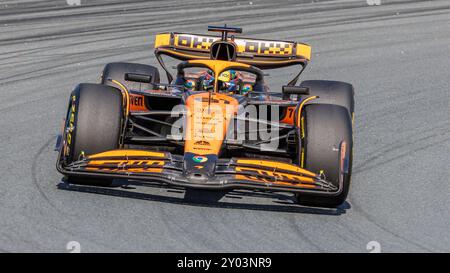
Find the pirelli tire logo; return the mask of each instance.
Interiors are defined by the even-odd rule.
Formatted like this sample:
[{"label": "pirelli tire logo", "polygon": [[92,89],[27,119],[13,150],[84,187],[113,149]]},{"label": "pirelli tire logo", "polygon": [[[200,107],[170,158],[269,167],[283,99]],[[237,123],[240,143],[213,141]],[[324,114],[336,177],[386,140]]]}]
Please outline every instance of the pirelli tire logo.
[{"label": "pirelli tire logo", "polygon": [[[258,54],[267,55],[291,55],[293,52],[294,43],[278,41],[249,40],[245,39],[238,39],[238,38],[234,40],[237,46],[238,53]],[[185,48],[193,49],[203,51],[209,51],[211,46],[213,42],[220,38],[215,37],[201,36],[197,35],[185,34],[179,34],[174,36],[174,46],[178,47]]]},{"label": "pirelli tire logo", "polygon": [[71,96],[71,101],[69,113],[66,127],[65,131],[66,135],[66,141],[64,149],[64,155],[66,156],[70,156],[71,146],[73,142],[73,132],[75,128],[76,108],[76,103],[77,99],[75,95]]}]

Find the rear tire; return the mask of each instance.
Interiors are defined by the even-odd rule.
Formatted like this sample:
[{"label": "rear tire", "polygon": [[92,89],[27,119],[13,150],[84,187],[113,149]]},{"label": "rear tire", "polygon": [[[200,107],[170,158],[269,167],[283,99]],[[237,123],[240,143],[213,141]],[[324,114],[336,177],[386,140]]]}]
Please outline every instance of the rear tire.
[{"label": "rear tire", "polygon": [[327,207],[336,207],[342,204],[345,200],[349,190],[351,174],[353,140],[352,133],[352,125],[350,115],[346,108],[338,105],[326,104],[312,104],[305,106],[302,112],[305,128],[305,136],[302,141],[304,149],[304,168],[310,171],[317,173],[323,172],[327,180],[331,182],[336,186],[339,186],[340,162],[340,146],[343,141],[346,143],[346,150],[345,157],[349,159],[348,164],[348,174],[344,175],[343,188],[339,195],[326,197],[312,194],[297,194],[297,200],[300,205]]},{"label": "rear tire", "polygon": [[348,83],[344,82],[337,81],[315,80],[309,80],[303,81],[300,85],[300,87],[309,87],[309,95],[302,97],[315,96],[319,96],[319,98],[310,101],[306,104],[330,104],[339,105],[345,107],[349,112],[351,117],[353,118],[355,105],[354,98],[354,89],[352,85]]},{"label": "rear tire", "polygon": [[131,73],[140,74],[150,76],[153,83],[160,83],[160,75],[158,70],[155,66],[141,64],[120,62],[115,63],[110,63],[106,65],[102,73],[101,82],[103,84],[118,88],[122,88],[109,80],[115,80],[119,82],[125,86],[129,90],[149,90],[154,88],[153,84],[149,83],[144,83],[129,81],[125,81],[125,73]]},{"label": "rear tire", "polygon": [[[122,98],[121,90],[106,85],[82,83],[78,85],[71,95],[71,101],[70,105],[72,105],[72,100],[75,105],[75,109],[73,117],[73,130],[70,137],[71,139],[69,146],[68,163],[79,160],[82,155],[86,156],[119,148],[119,140],[121,132],[123,115]],[[73,176],[68,178],[68,182],[76,184],[89,184],[105,186],[111,184],[112,179],[96,179]],[[70,127],[69,121],[71,112],[69,108],[69,117],[65,128]]]}]

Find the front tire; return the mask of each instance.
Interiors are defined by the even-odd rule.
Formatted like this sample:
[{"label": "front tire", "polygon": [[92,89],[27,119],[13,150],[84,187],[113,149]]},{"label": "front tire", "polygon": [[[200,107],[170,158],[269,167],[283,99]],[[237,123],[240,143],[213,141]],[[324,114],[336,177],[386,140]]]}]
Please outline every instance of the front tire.
[{"label": "front tire", "polygon": [[[66,163],[70,163],[79,160],[81,157],[116,149],[119,147],[123,116],[122,97],[121,91],[115,88],[105,85],[84,83],[78,85],[71,95],[71,102],[69,105],[69,114],[65,128],[72,128],[70,135],[66,135],[66,140],[69,150]],[[74,176],[68,176],[68,182],[76,184],[89,184],[105,186],[111,184],[112,179],[90,179]]]},{"label": "front tire", "polygon": [[[323,173],[328,181],[339,187],[339,178],[341,167],[341,156],[340,151],[341,145],[344,141],[346,146],[345,156],[348,160],[348,173],[344,175],[342,190],[338,195],[332,196],[319,196],[312,194],[297,194],[297,200],[300,205],[327,207],[336,207],[342,204],[345,200],[348,194],[350,183],[351,173],[353,140],[352,133],[352,125],[351,118],[347,109],[339,105],[325,104],[311,104],[305,106],[302,112],[302,116],[304,127],[304,137],[301,141],[304,149],[303,167],[306,169],[315,173]],[[302,166],[302,159],[300,160]]]}]

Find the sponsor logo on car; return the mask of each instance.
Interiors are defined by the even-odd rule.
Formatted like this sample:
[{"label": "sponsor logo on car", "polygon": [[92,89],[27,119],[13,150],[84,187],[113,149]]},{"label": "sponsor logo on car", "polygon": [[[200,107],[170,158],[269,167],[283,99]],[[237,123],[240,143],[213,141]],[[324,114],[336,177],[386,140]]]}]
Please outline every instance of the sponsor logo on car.
[{"label": "sponsor logo on car", "polygon": [[198,163],[203,163],[207,161],[208,159],[208,158],[204,156],[197,155],[193,157],[193,160]]}]

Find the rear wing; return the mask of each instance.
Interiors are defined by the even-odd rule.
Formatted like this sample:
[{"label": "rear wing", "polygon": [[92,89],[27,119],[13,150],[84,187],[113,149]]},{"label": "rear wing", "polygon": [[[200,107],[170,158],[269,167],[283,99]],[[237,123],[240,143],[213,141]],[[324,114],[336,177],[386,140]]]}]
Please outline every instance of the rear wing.
[{"label": "rear wing", "polygon": [[[285,67],[293,65],[301,65],[304,69],[311,57],[311,47],[307,44],[288,41],[269,40],[240,38],[232,36],[226,39],[235,43],[237,51],[235,61],[255,66],[261,69],[269,69]],[[197,59],[210,59],[210,50],[212,43],[222,39],[218,36],[192,34],[188,33],[169,32],[157,34],[155,40],[155,54],[158,60],[169,75],[160,55],[166,55],[182,61]]]}]

